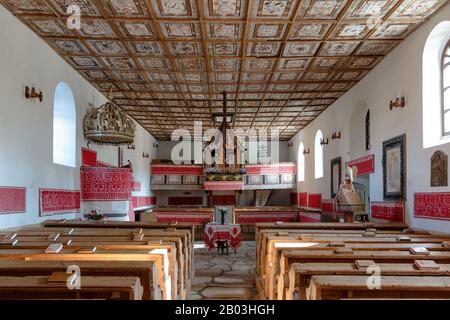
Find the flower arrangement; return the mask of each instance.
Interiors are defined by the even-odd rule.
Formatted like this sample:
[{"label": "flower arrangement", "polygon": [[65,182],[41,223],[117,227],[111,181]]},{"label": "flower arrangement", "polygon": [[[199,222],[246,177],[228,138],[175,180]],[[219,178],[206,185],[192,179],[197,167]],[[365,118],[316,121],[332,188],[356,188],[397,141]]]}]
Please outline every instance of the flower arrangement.
[{"label": "flower arrangement", "polygon": [[97,221],[101,220],[105,217],[104,216],[103,214],[100,214],[96,211],[98,210],[91,210],[89,214],[88,215],[88,220],[92,220]]}]

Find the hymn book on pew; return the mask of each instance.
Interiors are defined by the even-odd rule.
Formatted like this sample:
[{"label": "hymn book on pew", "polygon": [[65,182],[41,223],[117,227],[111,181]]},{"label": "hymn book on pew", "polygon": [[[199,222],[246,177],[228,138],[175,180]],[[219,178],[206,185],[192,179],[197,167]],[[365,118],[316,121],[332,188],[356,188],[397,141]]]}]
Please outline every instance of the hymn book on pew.
[{"label": "hymn book on pew", "polygon": [[97,249],[96,246],[91,246],[93,247],[80,248],[82,249],[78,250],[78,253],[83,254],[91,254],[95,253]]},{"label": "hymn book on pew", "polygon": [[364,269],[369,267],[373,265],[376,265],[375,261],[371,260],[357,260],[356,259],[355,264],[358,269]]},{"label": "hymn book on pew", "polygon": [[335,249],[335,253],[338,254],[353,254],[353,250],[351,248],[345,247],[338,247]]},{"label": "hymn book on pew", "polygon": [[438,264],[433,260],[415,260],[414,263],[417,269],[422,270],[439,270],[440,268]]},{"label": "hymn book on pew", "polygon": [[63,248],[63,244],[51,244],[45,251],[45,253],[50,254],[59,253],[61,252]]},{"label": "hymn book on pew", "polygon": [[450,242],[446,241],[447,242],[443,242],[442,245],[444,247],[449,247],[450,246]]},{"label": "hymn book on pew", "polygon": [[407,236],[399,235],[398,237],[397,235],[397,240],[399,241],[406,242],[410,242],[411,240],[411,238]]},{"label": "hymn book on pew", "polygon": [[412,254],[419,255],[430,255],[430,251],[427,248],[423,247],[412,247],[410,250]]},{"label": "hymn book on pew", "polygon": [[18,241],[17,239],[2,239],[0,242],[0,244],[5,245],[9,245],[13,246],[17,245]]}]

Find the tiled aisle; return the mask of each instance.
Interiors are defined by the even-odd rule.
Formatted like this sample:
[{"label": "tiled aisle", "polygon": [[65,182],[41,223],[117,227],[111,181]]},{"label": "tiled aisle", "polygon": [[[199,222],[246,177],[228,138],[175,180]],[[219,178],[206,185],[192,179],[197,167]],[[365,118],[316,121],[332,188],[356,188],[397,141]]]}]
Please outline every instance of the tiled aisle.
[{"label": "tiled aisle", "polygon": [[212,299],[223,300],[229,299],[234,300],[252,300],[256,297],[255,278],[256,252],[255,242],[243,242],[236,254],[231,248],[229,256],[220,254],[216,250],[213,254],[209,255],[206,248],[203,243],[199,242],[195,246],[195,277],[192,283],[190,298],[192,300],[208,300]]}]

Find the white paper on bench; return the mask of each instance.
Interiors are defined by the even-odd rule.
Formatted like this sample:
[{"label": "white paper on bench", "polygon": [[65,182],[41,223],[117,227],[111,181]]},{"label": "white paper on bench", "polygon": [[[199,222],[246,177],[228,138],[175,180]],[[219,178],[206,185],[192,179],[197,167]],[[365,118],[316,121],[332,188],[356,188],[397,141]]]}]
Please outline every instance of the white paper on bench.
[{"label": "white paper on bench", "polygon": [[303,248],[312,247],[318,245],[318,243],[275,243],[275,248]]},{"label": "white paper on bench", "polygon": [[168,249],[155,249],[148,252],[151,254],[162,254],[164,258],[164,273],[166,281],[165,282],[165,289],[167,293],[167,296],[168,300],[171,300],[171,280],[169,272],[169,266]]}]

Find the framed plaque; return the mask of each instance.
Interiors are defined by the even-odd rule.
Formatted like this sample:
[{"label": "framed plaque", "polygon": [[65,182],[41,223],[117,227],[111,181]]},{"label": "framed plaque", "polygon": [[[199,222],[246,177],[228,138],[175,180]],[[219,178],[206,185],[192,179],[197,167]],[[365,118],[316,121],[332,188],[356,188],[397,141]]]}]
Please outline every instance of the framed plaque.
[{"label": "framed plaque", "polygon": [[265,175],[265,177],[264,179],[266,184],[279,184],[280,182],[280,176],[276,174],[271,174],[273,175]]},{"label": "framed plaque", "polygon": [[384,200],[406,200],[406,158],[405,154],[406,142],[406,135],[402,135],[383,142],[383,178]]},{"label": "framed plaque", "polygon": [[260,175],[250,175],[246,178],[249,180],[247,180],[249,185],[258,185],[262,184],[262,176]]},{"label": "framed plaque", "polygon": [[337,194],[339,190],[339,188],[342,182],[342,162],[341,158],[336,158],[332,160],[331,161],[331,197],[334,198]]},{"label": "framed plaque", "polygon": [[182,182],[182,176],[180,175],[168,175],[166,179],[166,184],[171,185],[180,185]]},{"label": "framed plaque", "polygon": [[282,174],[281,177],[281,183],[284,184],[290,184],[294,183],[294,176],[296,175],[290,174]]},{"label": "framed plaque", "polygon": [[152,175],[151,178],[151,183],[154,185],[164,185],[165,183],[165,175]]},{"label": "framed plaque", "polygon": [[183,176],[183,184],[188,185],[197,185],[198,183],[198,176],[192,175],[185,175],[187,176]]}]

